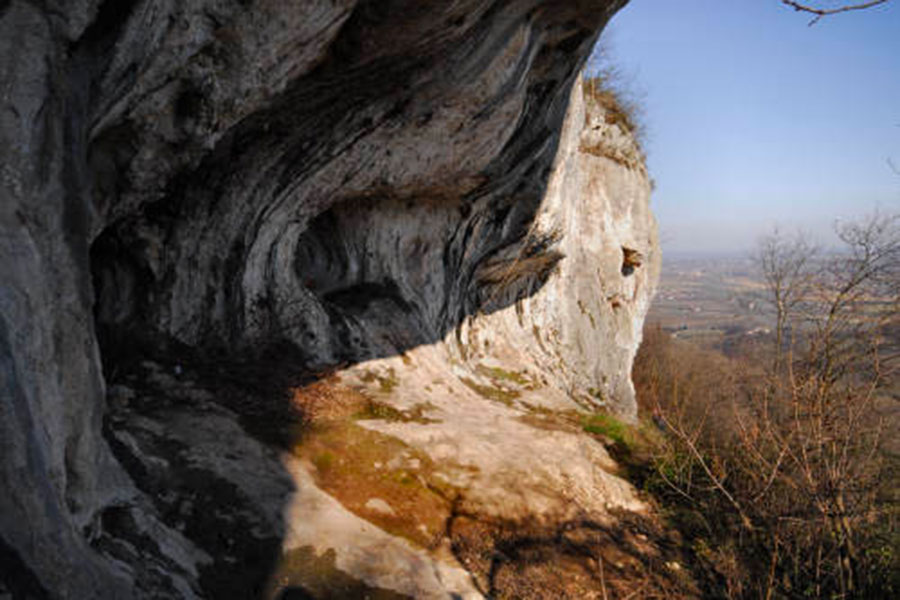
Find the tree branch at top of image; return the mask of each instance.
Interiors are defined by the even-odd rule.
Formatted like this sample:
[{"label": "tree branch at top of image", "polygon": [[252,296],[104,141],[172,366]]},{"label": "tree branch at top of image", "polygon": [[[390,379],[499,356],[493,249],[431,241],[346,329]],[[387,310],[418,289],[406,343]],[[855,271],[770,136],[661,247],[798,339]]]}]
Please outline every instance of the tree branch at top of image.
[{"label": "tree branch at top of image", "polygon": [[781,0],[782,4],[792,8],[796,11],[803,12],[815,15],[809,23],[810,27],[826,16],[850,11],[866,9],[889,2],[891,0],[871,0],[864,2],[850,3],[830,8],[821,8],[813,6],[793,0]]}]

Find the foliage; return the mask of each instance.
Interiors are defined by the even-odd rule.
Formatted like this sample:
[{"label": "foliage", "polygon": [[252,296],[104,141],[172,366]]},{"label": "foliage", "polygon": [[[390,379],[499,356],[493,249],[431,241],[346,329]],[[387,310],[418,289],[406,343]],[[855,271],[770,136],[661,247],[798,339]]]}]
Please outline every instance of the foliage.
[{"label": "foliage", "polygon": [[626,425],[611,415],[601,413],[597,413],[585,418],[582,427],[586,432],[607,437],[613,442],[622,446],[626,447],[632,442],[632,438]]},{"label": "foliage", "polygon": [[634,370],[640,403],[666,433],[655,449],[653,473],[643,483],[662,501],[691,544],[710,596],[734,598],[819,597],[860,598],[894,597],[898,591],[897,522],[899,502],[896,491],[897,456],[885,449],[886,425],[878,408],[889,399],[881,391],[896,382],[900,231],[898,218],[879,215],[841,227],[838,232],[846,247],[842,252],[816,258],[805,243],[774,236],[763,241],[760,264],[772,299],[780,332],[770,358],[761,364],[715,356],[669,337],[659,329],[648,331]]}]

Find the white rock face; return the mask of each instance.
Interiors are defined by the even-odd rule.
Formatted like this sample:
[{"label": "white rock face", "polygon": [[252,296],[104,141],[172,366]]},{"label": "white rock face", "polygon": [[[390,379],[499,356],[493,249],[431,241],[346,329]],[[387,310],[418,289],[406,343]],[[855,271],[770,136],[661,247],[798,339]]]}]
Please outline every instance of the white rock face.
[{"label": "white rock face", "polygon": [[640,342],[644,319],[656,290],[661,261],[656,222],[650,210],[650,183],[638,144],[625,126],[607,117],[610,112],[591,97],[579,83],[574,87],[559,147],[545,194],[528,235],[535,240],[552,240],[550,248],[562,256],[544,285],[525,298],[511,299],[503,284],[532,269],[527,252],[512,253],[481,267],[491,304],[507,307],[468,318],[456,335],[470,351],[460,358],[470,364],[488,360],[491,366],[513,371],[525,369],[539,374],[548,384],[587,409],[605,408],[630,420],[637,416],[630,370]]}]

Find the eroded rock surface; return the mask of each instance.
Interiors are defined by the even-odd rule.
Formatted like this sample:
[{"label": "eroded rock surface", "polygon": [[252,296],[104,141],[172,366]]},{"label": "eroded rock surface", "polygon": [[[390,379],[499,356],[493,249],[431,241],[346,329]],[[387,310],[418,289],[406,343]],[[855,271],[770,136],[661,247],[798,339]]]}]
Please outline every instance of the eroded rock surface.
[{"label": "eroded rock surface", "polygon": [[[578,515],[601,522],[617,510],[643,510],[597,441],[547,415],[604,408],[633,419],[634,401],[628,374],[659,262],[646,171],[630,133],[573,85],[603,25],[624,1],[465,0],[451,3],[351,0],[288,3],[267,0],[10,2],[0,2],[0,390],[0,592],[23,598],[225,597],[236,590],[245,597],[278,593],[277,572],[300,594],[368,593],[437,596],[491,594],[491,587],[461,559],[452,522],[535,519],[547,528]],[[356,493],[309,450],[334,439],[361,439],[385,451],[383,472],[426,470],[413,497]],[[414,419],[339,417],[340,428],[316,438],[286,389],[336,371],[342,386]],[[419,579],[381,573],[351,548],[325,548],[320,534],[333,524],[309,506],[361,520],[372,541],[393,547],[397,574],[419,560],[433,570]],[[434,504],[421,524],[394,505],[403,497]],[[387,467],[392,452],[420,465]]]}]

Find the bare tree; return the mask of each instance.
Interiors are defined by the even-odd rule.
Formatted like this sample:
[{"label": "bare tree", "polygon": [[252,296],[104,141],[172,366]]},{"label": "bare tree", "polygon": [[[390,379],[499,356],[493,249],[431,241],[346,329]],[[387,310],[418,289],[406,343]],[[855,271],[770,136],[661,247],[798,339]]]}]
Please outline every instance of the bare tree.
[{"label": "bare tree", "polygon": [[773,360],[773,370],[778,371],[781,365],[787,327],[790,320],[803,301],[807,299],[812,289],[812,277],[813,262],[817,253],[816,248],[801,232],[791,238],[786,236],[776,227],[772,232],[760,240],[755,260],[763,276],[768,293],[767,298],[774,308],[775,314],[775,344]]},{"label": "bare tree", "polygon": [[[770,494],[789,494],[796,499],[789,514],[778,515],[779,521],[790,515],[801,528],[788,537],[781,533],[777,543],[806,539],[812,544],[810,576],[818,593],[831,580],[843,598],[860,592],[859,576],[861,527],[873,514],[882,463],[881,443],[883,425],[873,407],[895,368],[896,357],[886,356],[884,350],[892,342],[884,337],[885,326],[897,319],[900,287],[900,216],[877,214],[836,228],[844,247],[828,256],[814,260],[804,239],[776,243],[772,237],[763,246],[761,266],[781,327],[791,326],[792,334],[784,371],[778,361],[770,377],[771,385],[762,391],[751,422],[741,422],[743,444],[753,469],[766,474],[767,494],[777,507],[784,504]],[[801,536],[802,528],[817,528],[821,535],[810,535],[810,529]],[[802,302],[802,311],[788,310]]]},{"label": "bare tree", "polygon": [[859,370],[873,358],[870,354],[861,352],[862,348],[869,347],[881,361],[881,352],[884,342],[882,332],[886,325],[897,318],[900,289],[900,215],[886,215],[877,213],[862,221],[848,223],[837,227],[837,233],[844,246],[844,251],[836,253],[825,260],[817,276],[808,318],[814,328],[810,343],[808,360],[817,364],[823,375],[835,380]]},{"label": "bare tree", "polygon": [[[677,501],[690,505],[708,523],[715,519],[721,548],[738,539],[732,556],[720,555],[718,574],[727,580],[727,597],[825,597],[846,598],[887,597],[897,563],[878,562],[872,550],[888,547],[882,537],[884,518],[898,509],[888,494],[892,484],[885,480],[885,424],[877,409],[890,385],[898,386],[900,291],[900,217],[880,214],[835,228],[843,247],[833,252],[816,252],[805,238],[776,233],[762,240],[758,259],[778,323],[774,353],[782,357],[766,365],[718,364],[711,356],[683,347],[651,351],[647,373],[635,382],[648,393],[666,434],[656,463],[660,478]],[[660,333],[644,338],[659,345],[666,339]]]}]

